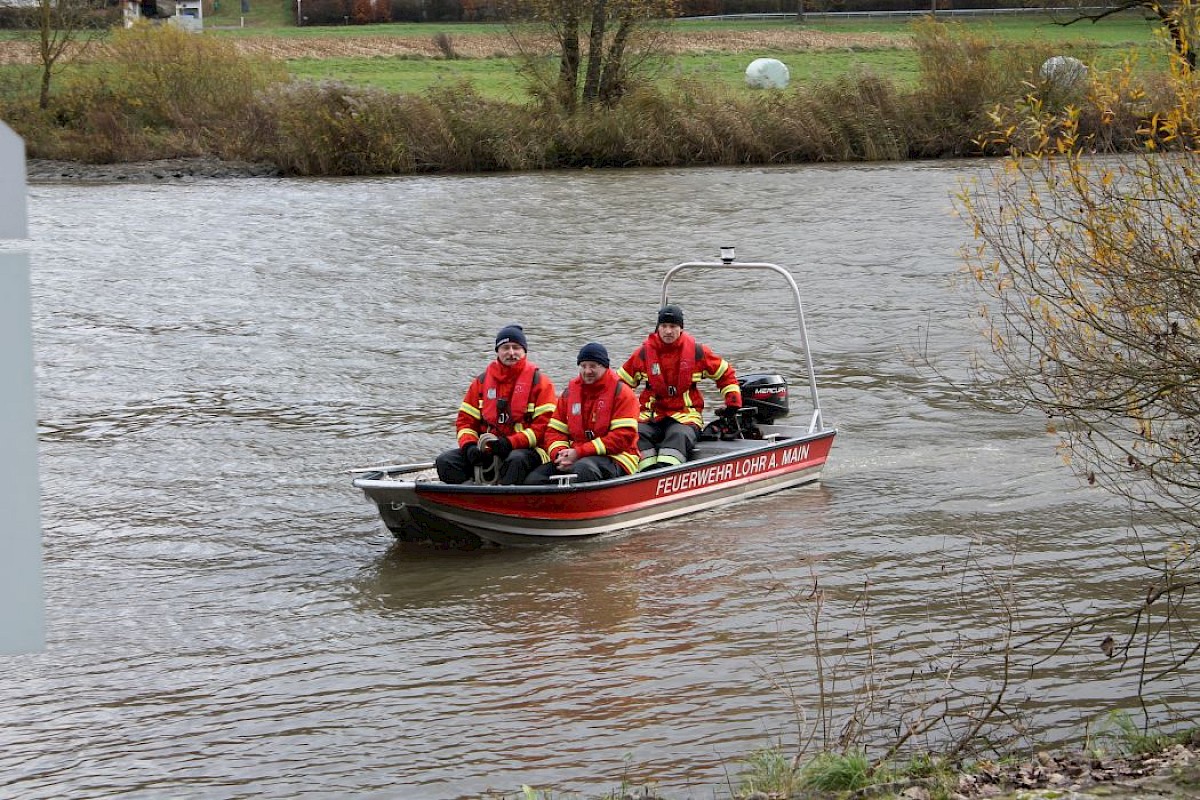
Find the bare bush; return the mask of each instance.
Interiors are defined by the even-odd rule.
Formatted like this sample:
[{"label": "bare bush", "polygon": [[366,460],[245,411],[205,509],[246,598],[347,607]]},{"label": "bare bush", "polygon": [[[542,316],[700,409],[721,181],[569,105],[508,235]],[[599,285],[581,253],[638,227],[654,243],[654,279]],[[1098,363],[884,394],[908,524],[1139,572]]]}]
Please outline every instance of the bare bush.
[{"label": "bare bush", "polygon": [[[1193,600],[1200,549],[1200,239],[1200,119],[1192,70],[1184,58],[1175,58],[1168,91],[1151,113],[1129,67],[1097,79],[1089,91],[1093,107],[1103,110],[1099,131],[1086,130],[1078,107],[1052,108],[1034,94],[993,114],[1000,125],[988,135],[989,147],[1007,149],[1008,156],[989,178],[962,190],[958,206],[974,229],[978,245],[964,254],[969,286],[977,293],[980,321],[989,346],[976,363],[975,390],[989,393],[1001,406],[1038,411],[1057,440],[1063,461],[1085,482],[1126,500],[1143,538],[1127,557],[1145,570],[1131,595],[1120,597],[1117,610],[1071,617],[1046,636],[1098,635],[1105,657],[1117,656],[1140,671],[1139,698],[1145,703],[1161,679],[1185,677],[1200,650]],[[1104,134],[1104,125],[1121,125],[1132,151],[1121,157],[1097,158],[1094,151],[1113,138]],[[1166,662],[1148,654],[1162,652],[1166,645]]]}]

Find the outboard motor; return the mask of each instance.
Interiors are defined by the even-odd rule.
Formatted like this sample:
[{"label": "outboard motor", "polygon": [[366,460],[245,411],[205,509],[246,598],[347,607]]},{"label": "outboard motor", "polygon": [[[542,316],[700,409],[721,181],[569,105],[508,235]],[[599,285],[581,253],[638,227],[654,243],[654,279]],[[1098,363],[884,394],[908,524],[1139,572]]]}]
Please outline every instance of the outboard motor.
[{"label": "outboard motor", "polygon": [[718,418],[709,423],[700,434],[700,440],[762,439],[763,434],[757,425],[770,424],[789,413],[787,382],[782,376],[775,374],[750,374],[738,378],[742,397],[742,407],[735,416]]},{"label": "outboard motor", "polygon": [[738,381],[742,396],[743,408],[754,409],[754,421],[761,424],[771,424],[779,418],[787,415],[789,411],[787,382],[782,376],[775,374],[751,374],[740,377]]}]

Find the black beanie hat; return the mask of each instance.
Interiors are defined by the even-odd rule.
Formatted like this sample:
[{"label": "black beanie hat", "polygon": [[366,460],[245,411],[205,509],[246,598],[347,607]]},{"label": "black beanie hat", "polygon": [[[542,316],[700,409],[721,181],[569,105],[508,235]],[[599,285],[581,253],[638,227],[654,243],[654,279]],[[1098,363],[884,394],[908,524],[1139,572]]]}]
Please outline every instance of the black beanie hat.
[{"label": "black beanie hat", "polygon": [[599,364],[606,368],[610,368],[610,362],[608,353],[605,347],[598,343],[592,342],[584,345],[579,352],[577,359],[577,364],[587,361],[591,361]]},{"label": "black beanie hat", "polygon": [[502,328],[498,333],[495,340],[495,350],[498,351],[501,346],[506,343],[514,343],[520,345],[523,349],[528,350],[527,341],[522,326],[515,324],[511,324]]},{"label": "black beanie hat", "polygon": [[656,325],[666,323],[671,323],[683,327],[684,323],[683,310],[677,305],[670,304],[663,307],[659,310]]}]

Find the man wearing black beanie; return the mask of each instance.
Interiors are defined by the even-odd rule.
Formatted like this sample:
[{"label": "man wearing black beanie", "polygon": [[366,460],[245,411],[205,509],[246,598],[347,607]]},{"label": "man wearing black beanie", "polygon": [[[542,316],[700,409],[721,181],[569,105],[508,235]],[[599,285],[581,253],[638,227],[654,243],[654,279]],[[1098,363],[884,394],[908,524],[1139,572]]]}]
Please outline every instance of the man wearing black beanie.
[{"label": "man wearing black beanie", "polygon": [[632,390],[622,382],[610,368],[610,360],[606,347],[591,341],[581,348],[578,355],[579,376],[572,380],[558,402],[546,429],[545,446],[550,462],[538,467],[526,480],[527,484],[553,483],[559,475],[573,474],[578,482],[601,480],[635,472],[638,466],[637,433],[638,404]]},{"label": "man wearing black beanie", "polygon": [[639,448],[641,453],[640,470],[683,464],[690,456],[702,426],[703,396],[696,383],[699,379],[712,379],[725,400],[720,414],[736,413],[741,404],[741,393],[733,366],[685,332],[683,311],[678,305],[667,304],[658,311],[656,328],[629,358],[617,373],[624,382],[635,389],[644,380],[646,385],[640,396]]},{"label": "man wearing black beanie", "polygon": [[472,479],[476,467],[490,467],[499,458],[497,482],[506,485],[523,483],[530,472],[547,460],[546,452],[538,446],[555,406],[556,393],[552,382],[526,357],[527,340],[521,325],[509,324],[500,329],[495,338],[496,357],[481,374],[472,381],[459,408],[456,420],[458,447],[441,453],[434,462],[440,479],[446,483],[460,484]]}]

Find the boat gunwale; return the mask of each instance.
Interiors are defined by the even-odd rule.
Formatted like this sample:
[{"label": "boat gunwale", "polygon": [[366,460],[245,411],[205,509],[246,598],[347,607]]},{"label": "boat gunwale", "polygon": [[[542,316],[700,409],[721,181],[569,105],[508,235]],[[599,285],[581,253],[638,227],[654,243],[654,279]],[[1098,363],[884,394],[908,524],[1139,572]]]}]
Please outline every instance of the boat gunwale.
[{"label": "boat gunwale", "polygon": [[[819,431],[781,438],[743,441],[752,441],[756,444],[706,456],[667,467],[618,476],[614,478],[579,483],[530,485],[466,484],[447,484],[440,481],[422,481],[387,479],[370,475],[386,475],[386,472],[372,473],[354,480],[353,485],[358,488],[396,489],[412,487],[420,494],[433,495],[452,494],[563,494],[591,492],[646,480],[655,480],[701,467],[767,452],[789,446],[799,445],[836,436],[838,428],[830,427]],[[411,465],[427,469],[433,465],[430,461],[428,465]]]}]

